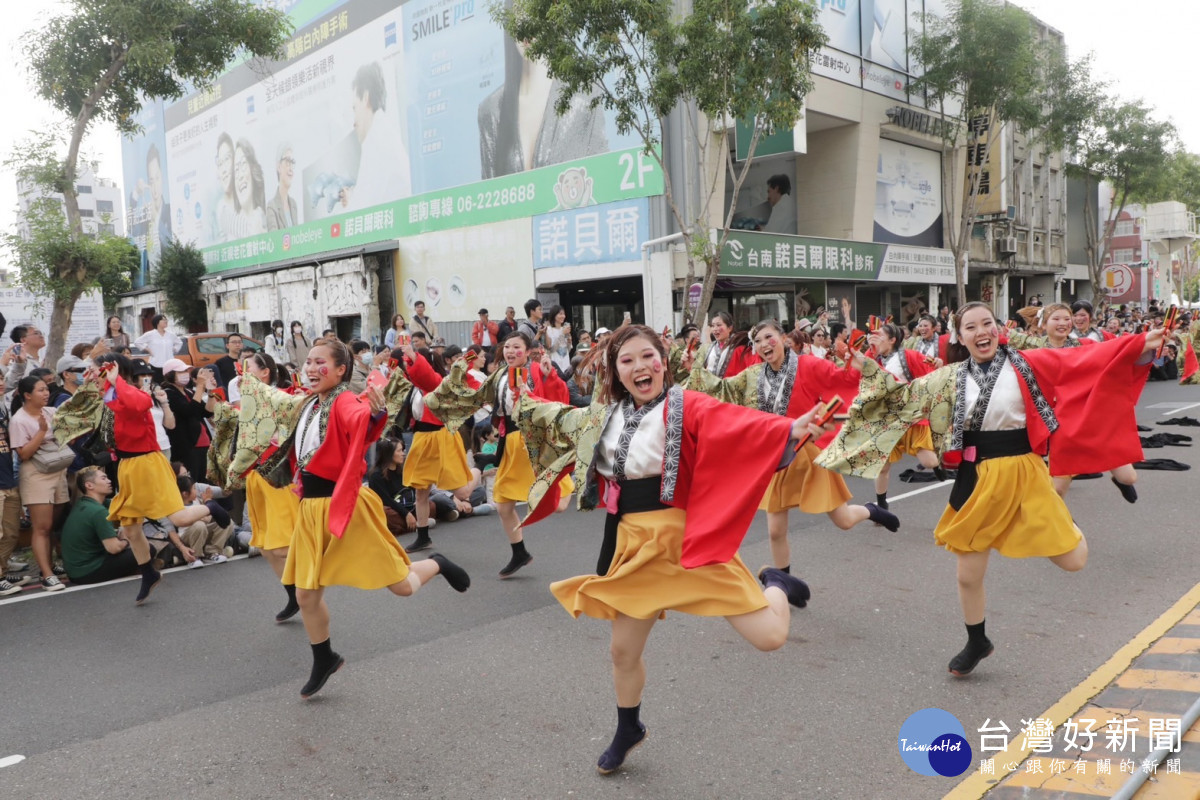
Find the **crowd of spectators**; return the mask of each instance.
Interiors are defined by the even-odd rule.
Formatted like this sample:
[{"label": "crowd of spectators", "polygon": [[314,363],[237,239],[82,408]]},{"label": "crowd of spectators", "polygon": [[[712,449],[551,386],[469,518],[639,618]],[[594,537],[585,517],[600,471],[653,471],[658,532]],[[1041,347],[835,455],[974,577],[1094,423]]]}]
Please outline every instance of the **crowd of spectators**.
[{"label": "crowd of spectators", "polygon": [[[134,574],[138,569],[128,545],[107,517],[106,500],[113,495],[120,453],[105,447],[99,432],[66,443],[55,439],[55,409],[76,395],[97,358],[111,352],[132,356],[134,383],[153,398],[151,409],[160,447],[172,461],[182,501],[206,507],[205,518],[178,531],[169,520],[147,520],[143,528],[161,566],[185,565],[194,568],[218,564],[247,549],[250,538],[243,491],[227,494],[206,482],[208,454],[214,435],[212,419],[219,403],[239,404],[242,362],[261,351],[278,367],[276,385],[287,390],[300,384],[299,371],[316,339],[336,336],[330,329],[312,338],[299,322],[274,321],[262,351],[248,349],[240,333],[227,334],[225,354],[208,367],[191,366],[176,356],[181,342],[160,313],[146,333],[132,340],[117,317],[108,318],[101,336],[76,346],[49,368],[42,363],[46,336],[35,325],[17,325],[10,331],[11,344],[0,357],[0,485],[0,569],[0,596],[15,594],[32,583],[51,593],[65,588],[63,582],[96,583]],[[384,379],[402,358],[401,349],[410,346],[443,376],[461,359],[480,381],[499,368],[499,343],[514,332],[523,333],[544,351],[567,385],[572,405],[590,404],[596,379],[588,354],[612,334],[607,328],[575,332],[559,305],[544,309],[536,298],[525,303],[521,320],[510,305],[498,323],[481,307],[466,344],[447,344],[420,303],[411,318],[396,314],[378,346],[357,338],[347,342],[355,359],[350,388],[361,393],[377,371]],[[418,411],[406,406],[369,454],[368,487],[381,497],[391,532],[398,536],[416,531],[416,491],[403,482],[403,466]],[[432,487],[431,525],[494,512],[487,481],[497,466],[498,435],[491,423],[491,409],[483,408],[461,431],[474,481],[468,497]],[[1135,306],[1099,307],[1080,301],[1071,306],[1075,336],[1100,339],[1163,325],[1164,309],[1152,301],[1145,311]],[[797,352],[842,362],[862,333],[820,310],[791,324],[788,341]],[[945,360],[950,308],[908,319],[905,346]],[[1152,379],[1175,380],[1180,375],[1190,323],[1185,315],[1165,353],[1153,363]],[[1042,331],[1041,303],[1035,300],[1009,323],[1010,330],[1038,334]],[[24,513],[31,532],[32,564],[12,560]],[[667,343],[685,346],[711,332],[689,324],[674,335],[664,332]],[[717,314],[712,330],[733,328],[728,314]]]}]

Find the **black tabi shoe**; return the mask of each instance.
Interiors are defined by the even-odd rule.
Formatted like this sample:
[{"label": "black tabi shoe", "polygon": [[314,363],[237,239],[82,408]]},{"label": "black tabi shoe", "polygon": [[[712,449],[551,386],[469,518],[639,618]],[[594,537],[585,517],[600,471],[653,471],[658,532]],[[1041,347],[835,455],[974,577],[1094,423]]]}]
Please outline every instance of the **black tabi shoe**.
[{"label": "black tabi shoe", "polygon": [[886,506],[881,506],[874,503],[866,503],[864,507],[868,510],[870,520],[892,532],[897,532],[901,524],[898,516],[888,510]]},{"label": "black tabi shoe", "polygon": [[430,549],[433,545],[431,538],[427,535],[418,535],[418,538],[409,546],[405,548],[406,552],[412,553]]},{"label": "black tabi shoe", "polygon": [[282,623],[294,617],[300,610],[299,604],[290,599],[286,606],[281,611],[276,614],[274,619],[278,623]]},{"label": "black tabi shoe", "polygon": [[466,591],[470,586],[470,578],[466,570],[439,553],[434,553],[428,558],[438,564],[440,574],[454,590],[461,593]]},{"label": "black tabi shoe", "polygon": [[1120,482],[1113,476],[1111,479],[1113,483],[1119,490],[1124,499],[1129,503],[1136,503],[1138,499],[1138,495],[1136,489],[1133,485],[1124,484]]},{"label": "black tabi shoe", "polygon": [[990,640],[986,640],[982,646],[973,645],[969,642],[966,647],[950,660],[948,668],[950,673],[958,678],[968,675],[974,670],[981,660],[991,655],[994,651],[994,647]]},{"label": "black tabi shoe", "polygon": [[510,561],[498,574],[501,579],[509,578],[519,570],[533,561],[533,556],[527,552],[522,553],[514,553]]},{"label": "black tabi shoe", "polygon": [[934,474],[938,481],[943,482],[947,481],[949,477],[945,469],[941,466],[937,466],[932,469],[933,474]]},{"label": "black tabi shoe", "polygon": [[140,606],[146,601],[155,587],[161,583],[162,578],[162,574],[152,569],[150,571],[142,574],[140,588],[135,600],[135,604]]},{"label": "black tabi shoe", "polygon": [[619,729],[613,741],[600,757],[597,764],[597,770],[602,775],[608,775],[620,768],[628,756],[630,752],[644,742],[648,734],[645,724],[638,722],[639,732],[631,734],[625,734]]},{"label": "black tabi shoe", "polygon": [[313,671],[308,681],[301,690],[302,699],[308,699],[321,690],[331,676],[339,670],[345,663],[344,658],[334,652],[332,661],[322,668],[314,664]]},{"label": "black tabi shoe", "polygon": [[774,586],[781,589],[787,597],[789,604],[798,608],[805,608],[811,596],[811,591],[807,584],[799,578],[774,567],[765,567],[760,570],[758,577],[764,588]]}]

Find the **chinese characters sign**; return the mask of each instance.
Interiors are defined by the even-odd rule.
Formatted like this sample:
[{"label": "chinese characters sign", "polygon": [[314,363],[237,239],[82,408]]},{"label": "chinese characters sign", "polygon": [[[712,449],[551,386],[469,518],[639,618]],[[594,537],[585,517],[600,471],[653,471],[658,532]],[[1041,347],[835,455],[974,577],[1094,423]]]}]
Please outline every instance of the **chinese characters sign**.
[{"label": "chinese characters sign", "polygon": [[729,276],[768,277],[796,279],[847,279],[918,283],[953,284],[955,279],[953,257],[949,250],[940,249],[737,231],[731,231],[722,255],[721,274]]},{"label": "chinese characters sign", "polygon": [[582,264],[633,261],[640,258],[641,246],[649,237],[648,199],[611,203],[542,215],[532,218],[534,269]]}]

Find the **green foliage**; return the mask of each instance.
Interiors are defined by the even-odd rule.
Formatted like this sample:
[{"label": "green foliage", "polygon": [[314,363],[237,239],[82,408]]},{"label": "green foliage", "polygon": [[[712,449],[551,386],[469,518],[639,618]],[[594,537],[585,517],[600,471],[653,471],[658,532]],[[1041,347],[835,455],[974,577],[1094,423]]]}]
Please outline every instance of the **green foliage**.
[{"label": "green foliage", "polygon": [[168,315],[186,328],[204,327],[207,322],[207,309],[202,293],[202,279],[207,272],[201,251],[193,244],[180,244],[174,240],[165,245],[153,277],[154,283],[166,294],[166,310]]},{"label": "green foliage", "polygon": [[17,282],[36,294],[53,297],[57,301],[74,301],[86,290],[99,287],[117,289],[124,274],[124,290],[128,290],[131,274],[138,264],[138,252],[127,239],[108,235],[75,237],[71,234],[61,200],[49,195],[58,190],[57,182],[62,173],[62,161],[54,153],[59,143],[52,135],[43,133],[18,145],[4,166],[15,173],[20,189],[35,198],[23,218],[28,233],[12,232],[3,235],[2,244],[18,271]]},{"label": "green foliage", "polygon": [[1078,174],[1086,174],[1112,183],[1117,194],[1130,200],[1157,200],[1156,194],[1166,187],[1171,155],[1175,148],[1176,132],[1172,123],[1154,119],[1153,110],[1141,100],[1125,101],[1110,99],[1101,105],[1094,117],[1082,126],[1073,150],[1076,157],[1070,170]]},{"label": "green foliage", "polygon": [[1180,150],[1172,154],[1168,162],[1165,196],[1159,199],[1173,200],[1183,202],[1192,213],[1200,212],[1200,155]]},{"label": "green foliage", "polygon": [[749,0],[694,0],[692,14],[678,19],[672,0],[616,0],[599,4],[588,0],[513,0],[508,8],[496,3],[492,12],[514,39],[525,44],[527,58],[546,62],[550,74],[564,86],[555,108],[562,115],[577,96],[613,112],[620,132],[637,131],[649,150],[661,141],[661,121],[682,103],[691,103],[710,120],[755,119],[771,127],[790,128],[799,120],[802,100],[812,87],[807,58],[827,41],[816,19],[816,6],[802,0],[783,0],[765,5]]},{"label": "green foliage", "polygon": [[[912,82],[913,88],[925,91],[932,107],[944,107],[951,98],[962,97],[962,109],[956,117],[963,122],[976,112],[991,110],[999,120],[1016,123],[1026,130],[1037,128],[1042,119],[1042,82],[1039,53],[1032,20],[1024,10],[997,0],[950,0],[946,17],[925,14],[926,32],[909,48],[924,72]],[[946,135],[957,135],[952,126]]]},{"label": "green foliage", "polygon": [[[560,115],[581,102],[610,112],[621,134],[636,133],[663,171],[666,198],[681,233],[688,258],[688,282],[694,279],[696,261],[707,265],[698,313],[705,314],[711,298],[730,219],[711,238],[714,199],[721,197],[727,171],[734,184],[727,204],[731,214],[760,136],[768,131],[792,129],[800,117],[803,98],[813,88],[808,66],[812,56],[828,40],[816,20],[816,6],[806,0],[693,0],[690,13],[680,16],[673,0],[497,0],[490,11],[514,40],[522,43],[527,59],[545,64],[548,73],[562,87],[555,106]],[[681,158],[699,165],[696,195],[677,195],[671,170],[660,149],[666,117],[675,112],[690,141],[685,142]],[[728,136],[735,120],[753,120],[754,132],[749,155],[737,168],[729,154]]]},{"label": "green foliage", "polygon": [[256,57],[270,57],[278,52],[291,28],[282,12],[256,7],[243,0],[71,0],[68,12],[51,18],[43,28],[26,33],[22,45],[31,68],[35,91],[52,106],[76,120],[84,113],[110,120],[125,134],[136,131],[133,119],[146,97],[178,98],[191,86],[203,88],[211,84],[234,58],[244,52]]}]

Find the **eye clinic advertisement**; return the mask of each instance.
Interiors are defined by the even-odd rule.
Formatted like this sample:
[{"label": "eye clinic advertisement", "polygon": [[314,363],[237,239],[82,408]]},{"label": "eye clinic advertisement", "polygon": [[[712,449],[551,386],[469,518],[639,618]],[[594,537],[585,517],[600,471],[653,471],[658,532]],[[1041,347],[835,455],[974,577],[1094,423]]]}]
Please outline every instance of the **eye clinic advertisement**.
[{"label": "eye clinic advertisement", "polygon": [[162,115],[164,195],[174,200],[168,233],[180,240],[198,243],[213,271],[288,259],[357,244],[662,193],[662,176],[634,136],[618,136],[612,119],[582,98],[561,116],[553,111],[559,87],[509,39],[478,0],[351,0],[340,2],[306,0],[290,7],[296,27],[282,61],[271,64],[241,62],[209,89],[171,104]]}]

